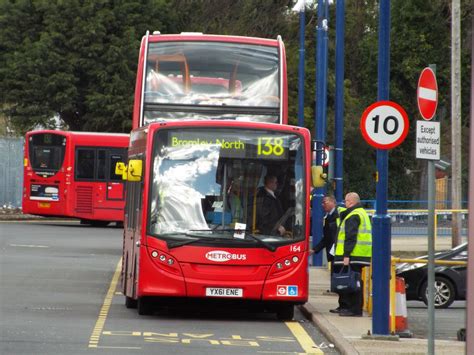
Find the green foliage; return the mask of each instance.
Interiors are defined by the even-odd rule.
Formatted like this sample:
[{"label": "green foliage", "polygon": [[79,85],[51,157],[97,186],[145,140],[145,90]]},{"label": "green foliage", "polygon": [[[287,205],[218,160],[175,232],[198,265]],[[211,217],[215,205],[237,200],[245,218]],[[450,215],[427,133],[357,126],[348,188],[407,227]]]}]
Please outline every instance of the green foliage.
[{"label": "green foliage", "polygon": [[138,49],[142,35],[149,29],[174,30],[173,23],[176,17],[167,1],[163,0],[147,1],[72,1],[1,1],[0,6],[0,44],[0,85],[4,110],[20,130],[26,131],[38,124],[46,125],[52,116],[58,116],[72,130],[111,131],[129,131],[131,126],[131,116]]}]

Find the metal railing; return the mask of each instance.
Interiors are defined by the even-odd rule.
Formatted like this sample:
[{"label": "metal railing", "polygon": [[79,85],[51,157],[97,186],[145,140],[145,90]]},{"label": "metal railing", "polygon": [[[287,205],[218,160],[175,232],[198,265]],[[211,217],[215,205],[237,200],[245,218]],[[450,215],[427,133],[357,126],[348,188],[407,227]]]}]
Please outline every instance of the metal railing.
[{"label": "metal railing", "polygon": [[[428,235],[428,209],[392,209],[387,211],[391,219],[391,233],[392,237],[419,237]],[[456,229],[459,230],[460,236],[465,239],[467,238],[468,209],[435,209],[435,227],[434,231],[435,245],[438,238],[449,238],[452,236],[453,226],[455,224]],[[375,210],[366,210],[371,217],[375,214]]]}]

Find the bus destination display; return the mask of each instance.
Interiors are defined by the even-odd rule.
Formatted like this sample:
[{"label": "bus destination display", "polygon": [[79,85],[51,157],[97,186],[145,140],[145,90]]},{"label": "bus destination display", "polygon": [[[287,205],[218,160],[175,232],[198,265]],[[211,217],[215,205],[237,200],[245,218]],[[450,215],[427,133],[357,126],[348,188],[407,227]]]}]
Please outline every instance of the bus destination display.
[{"label": "bus destination display", "polygon": [[168,147],[175,148],[188,148],[200,146],[215,146],[219,147],[221,157],[252,159],[263,159],[284,160],[288,159],[288,136],[254,132],[250,133],[246,132],[238,136],[229,132],[188,131],[183,130],[179,132],[175,131],[170,132],[168,136]]}]

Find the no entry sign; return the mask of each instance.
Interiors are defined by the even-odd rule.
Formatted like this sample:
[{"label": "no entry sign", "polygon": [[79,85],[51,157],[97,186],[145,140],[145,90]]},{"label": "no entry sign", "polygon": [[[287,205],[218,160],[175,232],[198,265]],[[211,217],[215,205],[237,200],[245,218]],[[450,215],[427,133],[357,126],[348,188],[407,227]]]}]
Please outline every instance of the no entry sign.
[{"label": "no entry sign", "polygon": [[432,119],[436,112],[438,101],[438,90],[436,78],[434,71],[428,67],[423,69],[420,75],[418,83],[417,92],[417,100],[419,111],[424,120],[428,120]]}]

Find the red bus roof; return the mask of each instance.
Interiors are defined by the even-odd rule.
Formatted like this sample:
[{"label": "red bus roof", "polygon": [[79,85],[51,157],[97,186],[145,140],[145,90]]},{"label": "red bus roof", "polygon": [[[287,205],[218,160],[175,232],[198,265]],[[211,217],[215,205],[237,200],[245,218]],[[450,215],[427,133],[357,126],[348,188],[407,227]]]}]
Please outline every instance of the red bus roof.
[{"label": "red bus roof", "polygon": [[303,134],[305,136],[309,139],[311,135],[307,128],[301,127],[277,124],[278,123],[270,123],[246,121],[222,120],[201,120],[197,121],[187,120],[189,121],[183,120],[184,121],[153,122],[146,126],[138,128],[154,130],[158,127],[165,127],[163,126],[176,127],[231,127],[247,129],[260,129],[273,130],[283,132],[290,132]]},{"label": "red bus roof", "polygon": [[278,47],[280,40],[278,39],[274,39],[251,37],[240,36],[222,35],[206,34],[190,32],[184,32],[180,34],[160,34],[155,32],[149,36],[149,42],[172,41],[174,42],[179,41],[203,41],[220,42],[241,43],[254,44]]},{"label": "red bus roof", "polygon": [[37,130],[35,131],[30,131],[26,133],[26,139],[31,136],[39,134],[52,134],[61,135],[69,138],[77,144],[82,144],[92,146],[127,146],[129,141],[130,135],[121,133],[91,132],[68,131],[56,130]]}]

